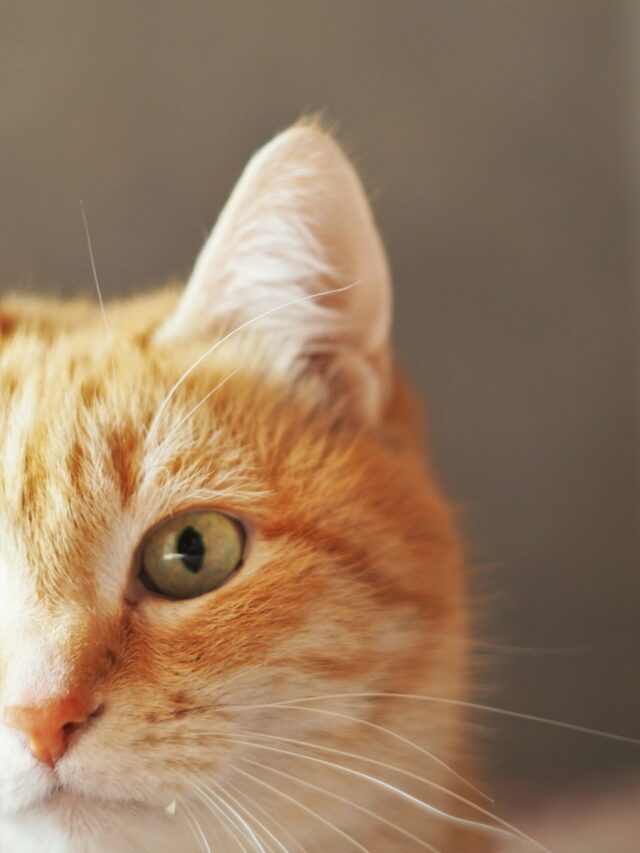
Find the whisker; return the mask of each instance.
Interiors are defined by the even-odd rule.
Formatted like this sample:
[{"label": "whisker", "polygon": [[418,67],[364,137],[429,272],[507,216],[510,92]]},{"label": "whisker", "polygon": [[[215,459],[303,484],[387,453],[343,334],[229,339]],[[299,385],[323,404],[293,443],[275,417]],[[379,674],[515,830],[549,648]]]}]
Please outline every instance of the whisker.
[{"label": "whisker", "polygon": [[231,788],[239,796],[241,796],[249,802],[249,804],[262,813],[268,819],[272,822],[274,826],[290,839],[303,853],[307,853],[306,848],[278,821],[261,805],[243,791],[227,780],[225,780],[226,787]]},{"label": "whisker", "polygon": [[[442,810],[385,781],[366,773],[312,756],[299,754],[295,752],[239,740],[235,739],[235,742],[272,752],[298,758],[340,770],[347,774],[361,778],[397,795],[411,804],[417,806],[439,818],[452,823],[474,829],[493,833],[516,840],[526,840],[545,853],[550,853],[547,848],[533,839],[526,836],[517,831],[511,831],[465,818],[458,817]],[[249,760],[239,756],[238,760]]]},{"label": "whisker", "polygon": [[438,853],[437,849],[409,831],[388,820],[375,812],[347,798],[326,789],[298,776],[247,758],[241,758],[242,761],[276,774],[283,777],[301,784],[309,788],[339,801],[380,822],[401,834],[413,840],[420,846],[434,853]]},{"label": "whisker", "polygon": [[185,416],[180,420],[162,440],[162,444],[168,444],[179,429],[191,418],[194,413],[222,387],[239,372],[240,368],[239,366],[222,380],[215,385]]},{"label": "whisker", "polygon": [[[197,830],[197,834],[194,833],[197,840],[198,838],[202,843],[206,853],[212,853],[211,849],[203,830],[193,812],[185,801],[180,800],[182,808],[184,808],[185,812],[190,818]],[[189,823],[189,824],[193,831],[193,825]]]},{"label": "whisker", "polygon": [[491,798],[480,790],[468,780],[456,771],[452,767],[423,747],[400,734],[380,725],[364,719],[340,712],[302,706],[293,703],[307,701],[302,699],[293,700],[291,705],[283,703],[268,703],[264,705],[241,706],[226,706],[237,708],[251,708],[286,707],[303,709],[315,713],[359,723],[372,729],[383,733],[415,749],[446,770],[476,793],[488,801],[493,802]]},{"label": "whisker", "polygon": [[[253,830],[246,821],[233,807],[229,805],[224,797],[220,794],[216,795],[206,784],[204,788],[221,803],[224,807],[228,808],[244,828],[246,829],[247,833],[242,832],[249,841],[252,841],[257,850],[261,851],[261,853],[267,853],[267,852],[255,834]],[[208,798],[206,792],[197,786],[196,787],[201,791],[202,795]]]},{"label": "whisker", "polygon": [[224,788],[223,788],[221,784],[209,779],[209,783],[222,791],[222,796],[227,797],[252,820],[268,835],[270,836],[277,845],[284,853],[288,853],[287,849],[268,828],[237,799]]},{"label": "whisker", "polygon": [[233,675],[225,679],[220,685],[216,686],[219,693],[230,684],[236,682],[238,679],[248,675],[254,673],[260,669],[259,665],[255,664],[241,669]]},{"label": "whisker", "polygon": [[531,646],[493,642],[452,634],[435,632],[430,635],[438,639],[458,641],[472,649],[476,648],[503,654],[537,656],[569,656],[586,654],[590,651],[590,647],[585,645],[579,646]]},{"label": "whisker", "polygon": [[334,825],[320,814],[312,809],[284,792],[252,774],[246,772],[237,767],[233,767],[235,772],[268,789],[300,808],[307,813],[315,817],[325,825],[336,832],[364,853],[372,853],[368,849],[339,827]]},{"label": "whisker", "polygon": [[279,311],[307,301],[348,291],[361,282],[357,281],[342,287],[309,294],[277,305],[242,323],[217,341],[196,359],[192,364],[172,386],[158,409],[148,432],[152,433],[164,410],[178,389],[189,375],[208,357],[227,341],[240,332],[262,319]]},{"label": "whisker", "polygon": [[204,396],[178,423],[175,429],[179,429],[211,396],[238,373],[241,367],[237,367]]},{"label": "whisker", "polygon": [[244,853],[249,853],[233,830],[232,826],[227,816],[220,806],[210,797],[204,792],[199,787],[193,780],[184,776],[181,778],[185,779],[197,794],[202,802],[209,807],[209,811],[214,809],[219,821],[234,842],[235,841]]},{"label": "whisker", "polygon": [[104,328],[105,338],[110,350],[112,373],[112,377],[114,381],[114,391],[115,389],[115,364],[113,350],[113,337],[107,319],[105,307],[99,282],[87,217],[83,200],[80,200],[80,209],[92,271]]},{"label": "whisker", "polygon": [[339,694],[323,694],[316,696],[303,697],[271,703],[266,703],[258,705],[226,705],[241,710],[250,710],[254,708],[299,707],[296,703],[320,700],[350,698],[396,698],[428,702],[466,708],[521,720],[543,724],[567,730],[611,740],[618,742],[640,746],[640,739],[628,736],[530,714],[488,705],[450,698],[398,693],[372,692],[358,692]]},{"label": "whisker", "polygon": [[[460,794],[424,777],[407,770],[388,763],[354,753],[305,741],[279,736],[243,731],[241,736],[246,736],[289,743],[354,759],[390,770],[406,777],[422,783],[450,796],[488,818],[492,819],[524,840],[536,844],[535,840],[518,828],[500,817]],[[222,735],[231,739],[231,735]]]}]

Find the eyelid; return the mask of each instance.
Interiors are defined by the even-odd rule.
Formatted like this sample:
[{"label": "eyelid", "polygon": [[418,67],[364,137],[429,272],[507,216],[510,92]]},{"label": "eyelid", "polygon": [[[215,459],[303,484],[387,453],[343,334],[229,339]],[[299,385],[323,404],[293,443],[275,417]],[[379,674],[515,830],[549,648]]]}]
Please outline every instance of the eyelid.
[{"label": "eyelid", "polygon": [[184,515],[210,512],[214,512],[227,517],[237,524],[244,530],[246,541],[254,537],[257,527],[256,523],[231,509],[218,505],[187,504],[167,514],[161,516],[149,526],[145,530],[139,540],[138,550],[145,539],[156,530],[166,524]]}]

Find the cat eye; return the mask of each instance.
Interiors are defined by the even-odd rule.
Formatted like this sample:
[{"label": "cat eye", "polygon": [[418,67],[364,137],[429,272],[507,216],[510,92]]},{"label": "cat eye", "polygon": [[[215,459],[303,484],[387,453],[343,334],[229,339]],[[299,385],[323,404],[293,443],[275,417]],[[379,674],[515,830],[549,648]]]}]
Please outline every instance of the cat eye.
[{"label": "cat eye", "polygon": [[240,523],[223,513],[212,510],[198,510],[177,516],[155,528],[148,534],[142,544],[139,579],[150,590],[172,598],[185,599],[197,597],[220,587],[242,563],[246,534]]}]

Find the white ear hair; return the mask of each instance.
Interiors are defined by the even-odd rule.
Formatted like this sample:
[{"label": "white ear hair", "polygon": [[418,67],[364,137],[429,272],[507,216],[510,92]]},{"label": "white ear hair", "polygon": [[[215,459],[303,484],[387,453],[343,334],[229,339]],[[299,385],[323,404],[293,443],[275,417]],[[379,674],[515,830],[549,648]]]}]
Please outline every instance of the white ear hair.
[{"label": "white ear hair", "polygon": [[201,252],[177,309],[155,335],[158,342],[218,336],[255,318],[254,331],[272,342],[271,366],[293,380],[309,367],[310,357],[321,354],[325,369],[348,384],[351,396],[360,398],[368,416],[374,416],[381,405],[388,379],[388,340],[391,315],[391,290],[385,254],[362,185],[342,150],[331,137],[312,125],[296,125],[278,136],[252,157]]}]

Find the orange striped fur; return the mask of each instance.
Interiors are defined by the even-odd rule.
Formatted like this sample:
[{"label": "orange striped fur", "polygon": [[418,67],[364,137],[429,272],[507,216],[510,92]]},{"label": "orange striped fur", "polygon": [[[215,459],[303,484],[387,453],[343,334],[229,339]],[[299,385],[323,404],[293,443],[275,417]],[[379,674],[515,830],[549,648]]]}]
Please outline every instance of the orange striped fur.
[{"label": "orange striped fur", "polygon": [[[248,276],[261,251],[275,253],[282,285],[269,304],[270,278],[255,305],[230,289],[222,248],[215,245],[183,298],[179,286],[107,305],[108,336],[97,305],[12,296],[0,305],[0,703],[36,705],[72,687],[92,692],[104,711],[78,734],[54,770],[36,765],[16,732],[0,724],[0,852],[54,851],[185,851],[238,849],[238,835],[248,849],[260,849],[218,796],[239,812],[268,849],[295,849],[291,836],[308,851],[364,849],[376,851],[435,849],[449,853],[481,850],[484,832],[454,837],[454,823],[432,810],[488,821],[454,798],[470,792],[442,762],[461,774],[468,768],[460,715],[456,707],[379,694],[407,694],[464,699],[467,685],[465,584],[460,539],[421,448],[421,424],[414,397],[393,364],[388,349],[384,261],[378,263],[378,288],[368,292],[369,266],[351,291],[336,270],[355,280],[364,261],[381,251],[355,175],[334,142],[313,125],[285,132],[257,162],[214,237],[234,259],[233,276]],[[183,510],[217,508],[241,520],[249,535],[244,564],[226,585],[196,599],[174,602],[145,591],[137,579],[139,545],[147,530]],[[316,178],[338,196],[332,217],[307,217],[303,231],[280,221],[282,210],[248,210],[244,197],[282,197],[283,186],[274,186],[291,163],[291,196],[281,209],[303,217],[305,204],[320,204],[304,183]],[[288,253],[309,231],[314,241],[298,251],[320,253],[287,291]],[[208,348],[245,321],[248,326],[218,347],[169,392]],[[277,306],[322,291],[328,295],[281,309]],[[253,233],[262,226],[274,228],[264,246]],[[243,261],[241,242],[249,232],[255,245]],[[391,791],[390,784],[428,804],[429,809]],[[307,696],[306,704],[275,706]],[[349,772],[320,763],[341,763]]]}]

